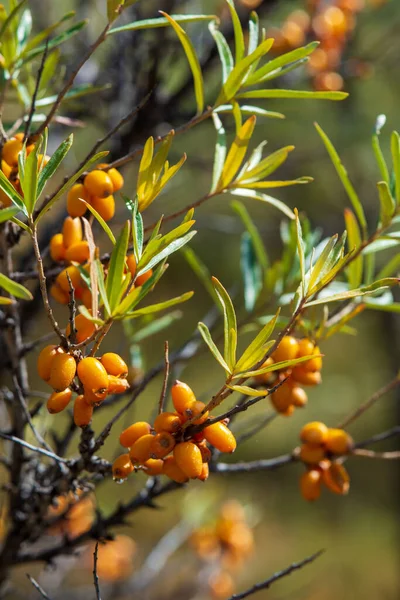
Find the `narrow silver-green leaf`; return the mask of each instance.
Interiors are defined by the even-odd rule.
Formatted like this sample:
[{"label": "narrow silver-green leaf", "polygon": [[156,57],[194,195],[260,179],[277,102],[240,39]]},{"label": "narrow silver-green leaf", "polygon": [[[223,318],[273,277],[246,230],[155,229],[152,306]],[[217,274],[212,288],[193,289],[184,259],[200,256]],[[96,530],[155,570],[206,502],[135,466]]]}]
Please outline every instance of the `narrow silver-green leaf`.
[{"label": "narrow silver-green leaf", "polygon": [[211,352],[215,358],[223,368],[228,376],[231,372],[231,371],[218,349],[213,340],[210,332],[207,326],[204,323],[200,322],[198,324],[198,328],[202,337],[209,348]]},{"label": "narrow silver-green leaf", "polygon": [[298,214],[297,209],[294,209],[296,224],[296,239],[297,251],[299,260],[300,268],[301,278],[302,298],[306,297],[307,293],[306,281],[305,274],[305,253],[303,237],[302,228]]},{"label": "narrow silver-green leaf", "polygon": [[217,134],[217,140],[216,140],[214,157],[213,172],[211,189],[211,193],[217,189],[217,185],[221,177],[222,172],[224,167],[226,157],[227,147],[226,133],[222,123],[217,114],[214,111],[212,114],[213,121]]},{"label": "narrow silver-green leaf", "polygon": [[298,90],[276,89],[267,89],[263,90],[257,90],[239,93],[236,97],[238,99],[242,98],[257,99],[304,99],[327,100],[339,101],[347,98],[348,93],[331,91],[308,91]]},{"label": "narrow silver-green leaf", "polygon": [[224,84],[234,67],[234,62],[232,54],[228,44],[224,36],[219,30],[215,22],[211,22],[209,25],[209,30],[215,41],[219,55],[221,63],[222,69],[222,81]]},{"label": "narrow silver-green leaf", "polygon": [[38,180],[37,193],[37,197],[39,198],[47,182],[53,175],[58,168],[61,163],[72,146],[73,140],[73,134],[69,134],[71,135],[65,140],[64,140],[53,154],[47,164],[40,172]]},{"label": "narrow silver-green leaf", "polygon": [[273,332],[280,312],[279,308],[274,317],[265,325],[246,349],[237,362],[235,369],[236,372],[247,370],[255,366],[260,359],[260,352],[266,352],[265,346]]},{"label": "narrow silver-green leaf", "polygon": [[106,292],[110,308],[112,314],[119,303],[122,293],[122,285],[125,265],[130,233],[130,222],[127,220],[115,244],[111,254],[106,283]]},{"label": "narrow silver-green leaf", "polygon": [[400,137],[397,131],[393,131],[391,138],[391,152],[393,164],[393,170],[395,182],[395,193],[396,197],[397,205],[400,206]]},{"label": "narrow silver-green leaf", "polygon": [[382,181],[377,183],[378,190],[379,194],[380,204],[380,222],[383,227],[386,227],[390,224],[395,211],[396,206],[394,201],[391,195],[388,183],[386,181]]},{"label": "narrow silver-green leaf", "polygon": [[99,293],[105,309],[107,317],[111,315],[111,311],[105,287],[104,278],[104,271],[102,263],[97,259],[95,261],[95,265],[97,276],[97,281]]},{"label": "narrow silver-green leaf", "polygon": [[188,301],[192,297],[194,293],[192,290],[177,297],[156,304],[150,305],[145,307],[126,314],[124,318],[136,318],[145,315],[156,313],[181,303]]},{"label": "narrow silver-green leaf", "polygon": [[[163,17],[158,18],[154,18],[137,21],[113,28],[109,31],[107,35],[111,35],[120,32],[136,30],[154,28],[165,27],[169,26],[168,20]],[[203,15],[205,14],[192,15],[172,14],[171,16],[177,23],[187,23],[205,21],[214,21],[217,17],[214,15]]]},{"label": "narrow silver-green leaf", "polygon": [[[236,341],[237,327],[236,316],[232,301],[227,291],[216,277],[212,277],[212,282],[218,298],[223,310],[224,320],[224,357],[231,370],[234,369],[236,353]],[[230,334],[232,330],[235,335]]]},{"label": "narrow silver-green leaf", "polygon": [[[349,209],[345,209],[344,213],[347,235],[348,247],[349,251],[357,251],[362,243],[362,237],[357,220],[353,212]],[[363,257],[361,253],[352,260],[347,268],[347,272],[350,288],[356,288],[361,284],[363,275]]]},{"label": "narrow silver-green leaf", "polygon": [[0,210],[0,223],[2,223],[10,219],[20,212],[20,209],[16,207],[12,206],[6,208],[4,208]]},{"label": "narrow silver-green leaf", "polygon": [[233,0],[226,0],[229,8],[233,25],[234,32],[235,46],[235,63],[237,64],[243,58],[244,54],[245,45],[244,44],[244,36],[243,31],[239,17],[236,11],[235,6]]},{"label": "narrow silver-green leaf", "polygon": [[0,168],[0,187],[5,194],[11,199],[15,206],[27,216],[28,214],[23,199],[10,182]]},{"label": "narrow silver-green leaf", "polygon": [[229,190],[229,193],[234,196],[247,197],[264,202],[273,206],[279,210],[292,220],[294,220],[295,216],[291,209],[282,202],[275,198],[271,197],[271,196],[251,189],[243,188],[235,188]]},{"label": "narrow silver-green leaf", "polygon": [[256,226],[252,220],[248,211],[242,202],[235,200],[231,203],[232,209],[238,214],[242,221],[251,238],[258,261],[264,272],[269,268],[269,261],[267,253],[261,237]]}]

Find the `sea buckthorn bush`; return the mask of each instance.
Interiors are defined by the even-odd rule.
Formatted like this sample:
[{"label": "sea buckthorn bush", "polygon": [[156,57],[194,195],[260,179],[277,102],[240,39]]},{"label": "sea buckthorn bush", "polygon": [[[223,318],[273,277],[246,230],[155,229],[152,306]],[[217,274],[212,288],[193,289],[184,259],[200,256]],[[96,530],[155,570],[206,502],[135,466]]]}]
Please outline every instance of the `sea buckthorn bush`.
[{"label": "sea buckthorn bush", "polygon": [[[27,575],[41,597],[52,598],[41,585],[45,565],[53,565],[59,583],[72,568],[92,573],[95,597],[178,597],[245,598],[315,560],[321,552],[307,555],[239,594],[240,578],[258,557],[257,510],[270,495],[268,472],[290,466],[302,500],[326,502],[357,488],[357,465],[364,459],[397,459],[399,450],[374,451],[371,445],[399,435],[398,425],[386,431],[351,429],[354,422],[400,383],[397,361],[391,379],[356,407],[323,411],[328,399],[348,391],[328,389],[333,366],[330,337],[356,335],[359,314],[399,313],[400,134],[384,135],[385,117],[379,114],[373,130],[371,155],[379,175],[373,209],[356,190],[334,144],[335,128],[321,121],[313,127],[320,151],[330,159],[346,199],[342,222],[339,208],[331,235],[314,225],[302,202],[315,179],[288,165],[295,146],[266,147],[267,124],[285,117],[270,100],[293,102],[301,119],[302,102],[347,105],[347,82],[372,73],[367,60],[346,58],[363,14],[382,8],[385,2],[357,0],[310,1],[289,11],[280,28],[265,26],[262,3],[249,0],[212,2],[216,13],[187,14],[185,2],[174,11],[139,0],[104,0],[90,25],[70,11],[54,22],[25,0],[0,5],[0,278],[1,416],[0,595],[22,594],[13,569],[39,563],[39,580]],[[237,227],[226,273],[202,248],[206,230],[219,224],[200,215],[218,198]],[[99,72],[99,84],[93,81],[92,59],[104,50],[114,62],[109,74],[124,80],[123,55],[128,39],[136,49],[129,68],[138,71],[137,97],[126,80],[121,99]],[[172,496],[179,522],[156,541],[151,515]],[[189,336],[194,280],[201,307],[203,291],[213,302]],[[260,477],[264,477],[251,506],[242,506],[246,477]],[[268,433],[274,423],[287,452],[275,457]],[[278,218],[273,258],[262,225]],[[105,108],[112,126],[95,141],[94,126]],[[83,50],[68,43],[77,35],[92,37],[99,18],[104,24],[89,45],[79,37]],[[202,133],[198,144],[185,146],[185,134],[192,129]],[[152,34],[159,50],[153,67],[150,63]],[[176,120],[168,112],[168,96],[179,114]],[[70,598],[80,597],[79,585],[67,590]],[[233,497],[216,498],[218,485]],[[198,159],[200,176],[188,171]],[[257,458],[248,461],[247,448],[251,446]],[[63,557],[82,557],[64,565]],[[217,252],[226,252],[220,237]],[[381,250],[390,257],[382,265]],[[136,536],[135,525],[147,531]],[[327,200],[337,206],[334,192]]]}]

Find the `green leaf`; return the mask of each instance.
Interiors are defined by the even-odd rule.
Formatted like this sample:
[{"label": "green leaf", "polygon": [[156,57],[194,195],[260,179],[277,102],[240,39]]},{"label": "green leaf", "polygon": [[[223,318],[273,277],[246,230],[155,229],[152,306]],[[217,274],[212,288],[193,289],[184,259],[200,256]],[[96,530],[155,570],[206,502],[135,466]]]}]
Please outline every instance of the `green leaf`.
[{"label": "green leaf", "polygon": [[385,236],[374,241],[364,248],[362,252],[365,255],[371,254],[375,254],[378,252],[383,251],[395,247],[400,244],[400,240],[396,240],[395,238],[391,238],[387,236]]},{"label": "green leaf", "polygon": [[144,231],[143,220],[138,208],[138,204],[136,200],[135,205],[135,209],[133,214],[132,223],[132,229],[133,245],[137,263],[139,263],[143,250]]},{"label": "green leaf", "polygon": [[2,273],[0,273],[0,287],[7,291],[11,295],[17,298],[25,300],[32,300],[33,297],[31,293],[27,288],[20,284],[10,279]]},{"label": "green leaf", "polygon": [[39,198],[47,182],[53,175],[58,168],[61,163],[72,146],[73,140],[73,134],[71,134],[66,140],[62,142],[55,152],[54,152],[46,166],[40,171],[38,182],[37,193],[37,197]]},{"label": "green leaf", "polygon": [[274,330],[281,309],[278,309],[277,313],[266,324],[249,345],[237,362],[235,369],[236,372],[241,371],[245,371],[253,367],[261,360],[268,350],[267,343]]},{"label": "green leaf", "polygon": [[122,286],[127,253],[130,233],[130,222],[127,220],[115,244],[111,254],[106,283],[106,292],[109,303],[111,315],[119,304],[122,294]]},{"label": "green leaf", "polygon": [[394,201],[391,195],[388,183],[386,181],[382,181],[377,183],[378,190],[379,194],[380,204],[380,222],[383,227],[389,226],[394,215],[396,206]]},{"label": "green leaf", "polygon": [[242,163],[246,153],[251,137],[253,133],[256,121],[256,117],[252,116],[245,122],[236,136],[235,139],[230,148],[219,180],[217,184],[217,189],[224,190],[232,182]]},{"label": "green leaf", "polygon": [[254,247],[249,233],[245,231],[242,236],[241,241],[241,259],[240,263],[244,285],[244,299],[246,311],[250,312],[253,310],[258,297],[263,286],[262,279],[262,273],[261,268],[257,261]]},{"label": "green leaf", "polygon": [[211,352],[215,358],[223,368],[228,376],[232,372],[222,356],[214,342],[211,336],[211,334],[207,326],[204,323],[200,322],[198,324],[198,328],[202,337],[209,348]]},{"label": "green leaf", "polygon": [[233,369],[236,361],[237,329],[236,314],[229,294],[216,277],[212,277],[212,282],[218,298],[223,310],[224,320],[224,358],[231,371]]},{"label": "green leaf", "polygon": [[294,209],[296,224],[296,238],[297,252],[299,260],[301,277],[301,284],[302,292],[301,294],[303,298],[306,297],[307,292],[305,274],[305,247],[303,237],[302,229],[297,209]]},{"label": "green leaf", "polygon": [[213,170],[212,184],[211,189],[211,193],[216,190],[223,171],[226,156],[227,144],[226,137],[226,133],[222,123],[217,114],[213,111],[212,116],[213,121],[217,134],[217,138],[215,148]]},{"label": "green leaf", "polygon": [[266,389],[255,389],[248,386],[242,385],[227,385],[228,388],[239,393],[249,396],[254,397],[264,397],[268,395],[269,391]]},{"label": "green leaf", "polygon": [[125,314],[125,318],[135,318],[144,315],[152,314],[166,309],[176,305],[187,301],[193,296],[194,292],[190,291],[179,296],[160,303],[154,304],[134,311],[134,312]]},{"label": "green leaf", "polygon": [[392,276],[397,273],[400,274],[400,254],[398,253],[381,269],[377,275],[377,280]]},{"label": "green leaf", "polygon": [[[247,115],[254,115],[262,117],[285,119],[285,115],[281,113],[273,111],[266,110],[262,108],[255,106],[247,105],[243,105],[240,107],[242,114]],[[234,110],[232,104],[224,104],[217,107],[213,112],[213,114],[218,113],[230,113]]]},{"label": "green leaf", "polygon": [[107,235],[111,242],[115,245],[116,241],[115,237],[107,223],[104,220],[101,216],[94,208],[94,207],[84,200],[82,198],[82,200],[87,206],[89,210],[94,216],[101,226],[104,231]]},{"label": "green leaf", "polygon": [[70,11],[63,16],[60,20],[46,28],[40,31],[37,35],[30,39],[22,52],[20,56],[22,56],[30,50],[31,50],[45,40],[50,37],[50,34],[62,24],[66,21],[74,17],[76,13],[74,11]]},{"label": "green leaf", "polygon": [[274,98],[281,99],[287,98],[288,99],[304,99],[327,100],[335,100],[337,101],[345,99],[348,95],[348,93],[331,91],[309,91],[297,90],[275,89],[267,89],[265,90],[255,90],[246,92],[242,92],[237,95],[236,98],[265,99],[270,99]]},{"label": "green leaf", "polygon": [[269,260],[261,237],[246,208],[242,202],[235,200],[230,204],[241,219],[246,229],[250,236],[257,259],[264,272],[269,268]]},{"label": "green leaf", "polygon": [[211,282],[211,278],[210,273],[207,267],[203,261],[196,255],[192,248],[185,246],[182,250],[184,256],[188,263],[192,269],[212,298],[215,302],[217,299],[216,293],[214,287]]},{"label": "green leaf", "polygon": [[[49,51],[65,42],[69,40],[81,31],[82,28],[86,26],[87,22],[86,20],[83,20],[74,25],[55,37],[49,41],[48,46],[48,51]],[[22,54],[19,58],[18,62],[18,66],[29,62],[44,52],[46,48],[46,44],[43,44],[27,52]]]},{"label": "green leaf", "polygon": [[170,23],[178,37],[182,45],[186,55],[193,75],[195,92],[197,107],[197,114],[202,114],[204,107],[204,99],[203,78],[199,61],[193,46],[187,34],[178,23],[171,16],[161,10],[160,12]]},{"label": "green leaf", "polygon": [[20,182],[24,197],[24,202],[29,216],[32,215],[36,203],[37,197],[38,173],[38,151],[41,143],[38,140],[33,150],[26,159],[23,173],[20,172]]},{"label": "green leaf", "polygon": [[396,197],[397,205],[400,206],[400,137],[397,131],[393,131],[391,138],[391,152],[393,164],[393,170],[395,182],[395,193]]},{"label": "green leaf", "polygon": [[[344,216],[346,226],[349,251],[356,251],[360,248],[362,241],[361,234],[357,220],[353,212],[349,209],[345,209]],[[348,280],[351,288],[356,288],[362,283],[363,269],[363,258],[361,252],[358,257],[351,261],[347,269]]]},{"label": "green leaf", "polygon": [[380,304],[370,301],[370,299],[366,299],[366,306],[368,309],[381,310],[379,311],[389,312],[397,314],[400,313],[400,303],[395,303],[395,302],[387,304]]},{"label": "green leaf", "polygon": [[251,189],[243,188],[235,188],[229,190],[231,195],[243,197],[247,197],[264,202],[273,206],[279,210],[292,220],[294,220],[295,216],[291,209],[282,202],[277,199],[272,197],[268,195]]},{"label": "green leaf", "polygon": [[172,242],[165,248],[150,260],[146,267],[141,270],[138,274],[144,272],[152,268],[160,262],[181,248],[185,245],[196,235],[197,231],[192,231],[187,234],[183,236]]},{"label": "green leaf", "polygon": [[217,48],[222,67],[222,82],[225,83],[229,75],[234,67],[234,62],[232,54],[226,39],[223,35],[219,30],[215,22],[211,22],[209,25],[209,30],[215,41]]},{"label": "green leaf", "polygon": [[368,286],[364,286],[357,289],[347,291],[338,293],[328,297],[321,298],[308,302],[304,305],[305,307],[314,306],[319,304],[323,304],[336,301],[340,301],[345,300],[356,297],[359,297],[386,289],[387,287],[399,284],[400,280],[396,278],[385,278],[380,280],[379,280]]},{"label": "green leaf", "polygon": [[338,234],[329,239],[314,265],[311,270],[310,275],[308,286],[309,288],[309,295],[315,294],[318,289],[318,284],[320,280],[324,277],[331,267],[329,259],[338,239]]},{"label": "green leaf", "polygon": [[266,177],[272,173],[286,160],[289,153],[294,150],[294,146],[286,146],[268,155],[252,168],[247,170],[241,174],[237,180],[237,183],[241,185],[248,184],[255,184],[257,181]]},{"label": "green leaf", "polygon": [[238,372],[234,374],[234,379],[245,377],[248,378],[253,377],[278,370],[282,370],[287,369],[307,361],[321,355],[309,355],[304,357],[283,361],[278,362],[250,371],[242,372]]},{"label": "green leaf", "polygon": [[258,45],[259,41],[259,21],[257,13],[253,10],[250,14],[249,24],[248,31],[249,29],[248,44],[248,49],[247,54],[250,54],[255,51]]},{"label": "green leaf", "polygon": [[32,17],[30,9],[26,9],[22,14],[19,20],[17,29],[18,51],[19,52],[24,48],[30,35],[32,28]]},{"label": "green leaf", "polygon": [[95,259],[95,266],[96,267],[98,288],[106,313],[107,318],[111,315],[111,311],[108,299],[104,282],[104,271],[103,266],[99,259]]},{"label": "green leaf", "polygon": [[0,223],[2,223],[10,219],[20,212],[20,209],[16,207],[11,206],[0,210]]},{"label": "green leaf", "polygon": [[11,298],[0,296],[0,305],[10,305],[14,303],[15,301]]},{"label": "green leaf", "polygon": [[0,172],[0,187],[2,191],[6,194],[19,209],[21,211],[27,216],[27,210],[24,204],[23,199],[10,182],[5,175],[1,169]]},{"label": "green leaf", "polygon": [[[149,264],[162,253],[164,258],[189,241],[185,235],[193,225],[195,221],[191,220],[192,221],[187,221],[175,228],[164,236],[157,236],[151,238],[147,244],[140,261],[138,265],[138,276],[150,268]],[[184,236],[184,242],[180,243]],[[191,235],[195,232],[192,232],[188,235]],[[160,260],[155,261],[160,263]]]},{"label": "green leaf", "polygon": [[21,2],[20,2],[14,6],[10,13],[4,21],[0,29],[0,39],[3,42],[2,38],[7,30],[12,24],[14,29],[15,29],[15,25],[13,23],[14,19],[18,16],[18,14],[24,6],[25,5],[27,0],[21,0]]},{"label": "green leaf", "polygon": [[[160,18],[156,18],[141,20],[130,23],[111,29],[107,35],[111,35],[120,32],[136,30],[153,28],[166,27],[170,25],[169,19],[162,17]],[[169,16],[177,23],[185,23],[205,21],[214,21],[217,17],[214,15],[203,15],[205,14],[191,15],[174,14]]]},{"label": "green leaf", "polygon": [[83,305],[80,305],[78,308],[79,312],[85,316],[85,318],[99,326],[103,326],[105,322],[102,319],[98,317],[94,317],[90,311]]},{"label": "green leaf", "polygon": [[333,164],[336,170],[344,188],[352,204],[363,231],[367,230],[367,224],[364,211],[360,200],[349,178],[346,170],[340,159],[340,158],[334,146],[328,137],[319,125],[315,122],[315,126],[326,148]]},{"label": "green leaf", "polygon": [[372,146],[375,156],[381,175],[382,179],[388,184],[390,183],[390,177],[388,168],[383,154],[380,145],[379,139],[380,129],[375,128],[375,131],[372,137]]},{"label": "green leaf", "polygon": [[[68,91],[65,95],[62,101],[64,103],[67,101],[72,101],[77,99],[83,97],[93,94],[97,94],[102,91],[106,90],[110,88],[110,84],[95,86],[91,84],[84,83],[84,84],[77,85]],[[37,100],[35,105],[37,108],[41,108],[52,105],[57,99],[57,95],[53,95]]]},{"label": "green leaf", "polygon": [[129,338],[131,342],[138,343],[149,337],[158,333],[168,327],[176,321],[181,319],[183,315],[183,312],[179,310],[175,310],[153,321],[146,325],[136,332]]},{"label": "green leaf", "polygon": [[244,54],[244,36],[240,20],[235,8],[233,0],[226,0],[228,5],[231,16],[234,31],[235,47],[235,59],[236,65],[243,58]]},{"label": "green leaf", "polygon": [[107,18],[109,22],[112,22],[117,19],[120,14],[121,10],[124,6],[125,0],[107,0]]}]

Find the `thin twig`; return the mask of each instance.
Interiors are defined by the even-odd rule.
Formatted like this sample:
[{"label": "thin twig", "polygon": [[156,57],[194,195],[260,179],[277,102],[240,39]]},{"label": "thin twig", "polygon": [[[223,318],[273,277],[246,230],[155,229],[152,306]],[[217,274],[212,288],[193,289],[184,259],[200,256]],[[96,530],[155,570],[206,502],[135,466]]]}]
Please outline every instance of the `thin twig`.
[{"label": "thin twig", "polygon": [[165,369],[164,370],[164,378],[161,392],[159,402],[158,410],[159,414],[163,412],[168,382],[170,368],[169,357],[169,346],[168,341],[165,341],[164,352]]},{"label": "thin twig", "polygon": [[49,39],[47,39],[42,57],[40,66],[37,74],[36,81],[35,89],[32,98],[30,109],[27,120],[25,125],[23,141],[24,141],[28,138],[33,116],[35,112],[36,106],[36,101],[39,90],[41,80],[47,56],[48,50]]},{"label": "thin twig", "polygon": [[99,544],[100,543],[96,542],[95,549],[93,555],[93,571],[94,585],[96,593],[96,598],[97,600],[101,600],[101,596],[99,584],[99,580],[97,572],[98,549]]},{"label": "thin twig", "polygon": [[400,435],[400,424],[390,429],[381,433],[377,434],[366,440],[356,443],[354,449],[363,448],[372,444],[378,443],[384,441],[393,437],[396,437]]},{"label": "thin twig", "polygon": [[279,415],[276,411],[272,413],[267,415],[263,420],[257,419],[257,424],[252,428],[238,436],[236,436],[238,446],[239,445],[245,442],[253,437],[262,430]]},{"label": "thin twig", "polygon": [[374,458],[390,460],[400,459],[400,451],[396,451],[378,452],[371,450],[365,449],[359,448],[361,449],[356,449],[352,452],[352,456],[357,456],[361,457]]},{"label": "thin twig", "polygon": [[69,461],[58,456],[55,453],[42,448],[36,447],[15,436],[4,433],[0,431],[0,437],[7,440],[11,441],[32,451],[37,453],[42,454],[54,460],[59,463],[68,464]]},{"label": "thin twig", "polygon": [[40,594],[45,600],[51,600],[50,596],[45,592],[45,591],[39,584],[30,574],[26,574],[27,578],[29,579],[32,584]]}]

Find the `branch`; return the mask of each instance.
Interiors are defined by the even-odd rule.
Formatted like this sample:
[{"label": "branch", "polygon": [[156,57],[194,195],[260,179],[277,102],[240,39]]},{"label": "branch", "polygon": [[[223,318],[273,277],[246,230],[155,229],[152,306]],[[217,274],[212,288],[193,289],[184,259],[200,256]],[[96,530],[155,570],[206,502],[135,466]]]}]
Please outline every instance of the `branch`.
[{"label": "branch", "polygon": [[48,595],[35,579],[29,574],[26,574],[27,577],[32,584],[40,594],[45,600],[51,600],[51,599]]},{"label": "branch", "polygon": [[398,425],[384,432],[375,435],[370,438],[359,443],[355,444],[354,449],[363,448],[372,444],[378,443],[386,440],[400,435],[400,425]]},{"label": "branch", "polygon": [[165,361],[164,377],[163,384],[160,396],[159,403],[159,411],[158,409],[159,414],[163,412],[168,382],[170,366],[169,359],[169,346],[168,341],[165,341],[164,361]]},{"label": "branch", "polygon": [[23,142],[28,138],[33,116],[35,112],[36,106],[36,101],[45,64],[48,52],[48,47],[49,39],[47,39],[42,57],[40,66],[37,74],[36,81],[35,89],[32,98],[30,109],[27,120],[25,125]]},{"label": "branch", "polygon": [[262,459],[248,462],[228,463],[218,463],[210,465],[212,472],[227,473],[250,472],[264,470],[273,470],[295,462],[298,459],[292,454],[286,454],[270,459]]},{"label": "branch", "polygon": [[93,571],[94,585],[96,593],[96,598],[97,600],[101,600],[101,596],[99,584],[99,580],[97,572],[98,549],[99,544],[100,543],[96,542],[95,549],[93,555]]},{"label": "branch", "polygon": [[15,436],[4,433],[0,431],[0,437],[7,440],[11,441],[32,451],[46,456],[54,460],[59,463],[68,464],[69,461],[58,456],[53,452],[49,451],[45,449],[34,446]]}]

